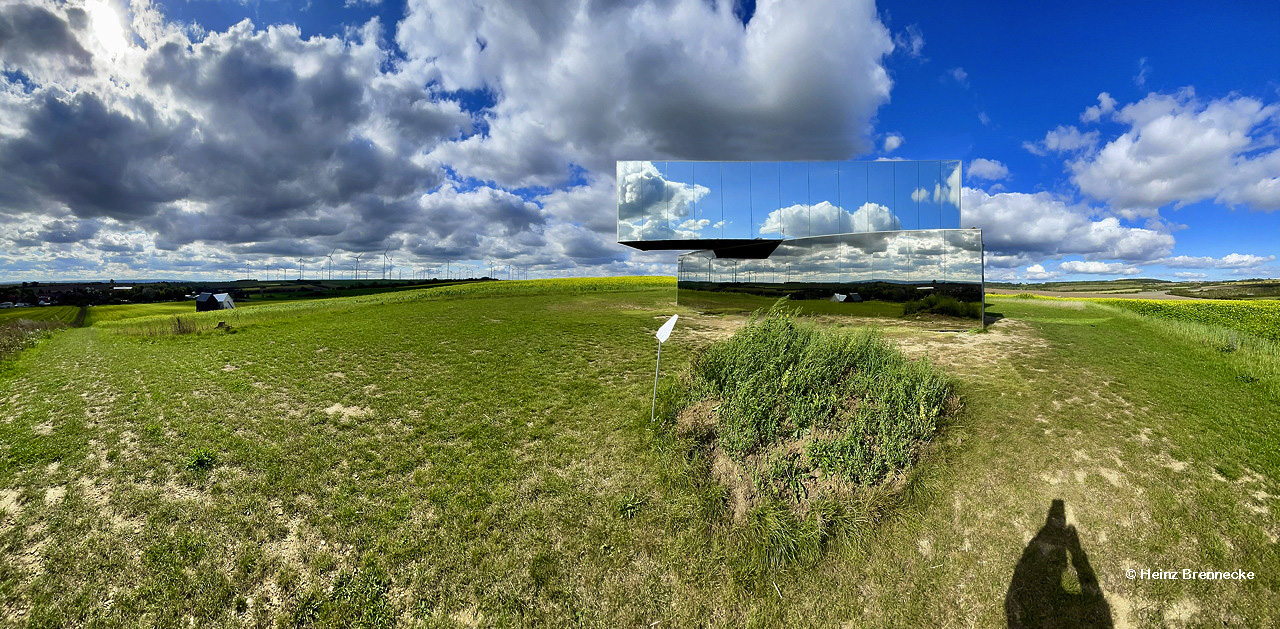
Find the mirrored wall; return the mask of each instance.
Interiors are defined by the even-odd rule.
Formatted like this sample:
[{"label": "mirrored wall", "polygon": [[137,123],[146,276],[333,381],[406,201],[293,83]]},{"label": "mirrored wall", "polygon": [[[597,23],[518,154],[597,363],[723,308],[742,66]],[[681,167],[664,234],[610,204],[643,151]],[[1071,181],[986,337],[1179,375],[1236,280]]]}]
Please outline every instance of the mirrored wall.
[{"label": "mirrored wall", "polygon": [[679,241],[712,240],[788,239],[857,232],[960,228],[960,161],[808,162],[732,162],[622,161],[617,164],[618,242],[640,248],[688,248]]},{"label": "mirrored wall", "polygon": [[793,301],[824,301],[821,311],[892,316],[907,314],[930,314],[980,319],[982,315],[983,285],[983,246],[979,229],[921,229],[839,234],[781,240],[769,250],[753,244],[687,253],[678,258],[678,303],[709,312],[754,311],[784,296]]}]

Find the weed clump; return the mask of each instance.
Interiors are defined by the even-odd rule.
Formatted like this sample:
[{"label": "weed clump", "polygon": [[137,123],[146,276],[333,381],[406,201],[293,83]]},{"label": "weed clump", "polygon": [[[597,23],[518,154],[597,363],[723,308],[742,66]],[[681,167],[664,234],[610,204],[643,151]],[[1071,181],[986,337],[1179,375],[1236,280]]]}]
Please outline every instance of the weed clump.
[{"label": "weed clump", "polygon": [[187,461],[185,467],[189,470],[199,472],[205,472],[210,470],[217,464],[218,460],[217,453],[207,448],[198,448],[192,452]]},{"label": "weed clump", "polygon": [[874,330],[820,327],[796,320],[795,314],[776,304],[768,313],[758,315],[733,337],[709,347],[695,362],[692,369],[693,402],[685,412],[714,408],[715,421],[711,458],[726,457],[733,463],[713,462],[713,469],[732,468],[750,484],[751,505],[739,510],[751,553],[767,565],[809,558],[846,522],[859,522],[866,519],[849,505],[863,503],[909,469],[934,434],[951,401],[952,387],[947,378],[925,360],[911,362]]},{"label": "weed clump", "polygon": [[23,349],[32,345],[38,341],[51,335],[53,331],[68,327],[65,323],[54,321],[34,321],[23,319],[22,319],[0,325],[0,360],[15,354]]}]

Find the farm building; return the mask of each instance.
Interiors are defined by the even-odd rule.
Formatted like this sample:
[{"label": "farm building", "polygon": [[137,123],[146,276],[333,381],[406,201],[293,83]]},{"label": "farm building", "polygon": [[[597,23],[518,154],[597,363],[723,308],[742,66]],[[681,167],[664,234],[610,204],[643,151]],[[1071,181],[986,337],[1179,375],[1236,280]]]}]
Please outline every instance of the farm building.
[{"label": "farm building", "polygon": [[232,309],[236,306],[230,295],[226,293],[209,293],[205,292],[198,295],[196,299],[196,311],[205,311],[227,309]]}]

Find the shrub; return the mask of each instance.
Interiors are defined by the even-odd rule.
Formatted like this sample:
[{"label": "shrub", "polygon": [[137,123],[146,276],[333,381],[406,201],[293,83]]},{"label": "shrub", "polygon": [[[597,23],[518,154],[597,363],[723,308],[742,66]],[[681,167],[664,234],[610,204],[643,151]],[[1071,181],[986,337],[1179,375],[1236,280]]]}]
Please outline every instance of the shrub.
[{"label": "shrub", "polygon": [[902,315],[907,316],[914,314],[933,314],[965,318],[981,318],[981,304],[961,301],[951,296],[938,294],[931,294],[922,299],[905,302]]}]

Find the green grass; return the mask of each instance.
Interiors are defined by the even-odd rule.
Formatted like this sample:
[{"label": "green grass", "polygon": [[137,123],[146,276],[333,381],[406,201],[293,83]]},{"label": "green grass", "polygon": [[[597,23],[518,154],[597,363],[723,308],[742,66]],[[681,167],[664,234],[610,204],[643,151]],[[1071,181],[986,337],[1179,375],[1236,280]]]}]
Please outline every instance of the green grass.
[{"label": "green grass", "polygon": [[998,302],[1009,299],[1055,301],[1079,301],[1119,308],[1155,319],[1202,326],[1215,330],[1214,335],[1224,331],[1231,331],[1271,341],[1280,341],[1280,301],[1262,300],[1211,300],[1189,301],[1147,299],[1084,298],[1048,297],[1023,293],[1014,296],[990,294],[986,298]]},{"label": "green grass", "polygon": [[195,312],[195,300],[191,301],[135,304],[89,306],[85,325],[93,325],[110,321],[139,317],[187,314]]},{"label": "green grass", "polygon": [[[1115,618],[1137,625],[1272,626],[1279,623],[1280,398],[1260,344],[1229,352],[1164,321],[1097,304],[1015,299],[991,301],[1003,318],[986,333],[935,333],[920,322],[880,320],[886,339],[946,370],[965,406],[933,436],[930,452],[902,478],[890,504],[818,504],[812,529],[796,528],[786,511],[762,509],[735,523],[727,489],[710,476],[695,437],[669,433],[648,422],[656,328],[674,311],[682,317],[662,352],[666,413],[678,402],[676,375],[742,319],[698,315],[674,305],[674,279],[497,283],[237,309],[236,334],[141,335],[147,316],[64,330],[11,360],[0,381],[0,586],[2,624],[40,626],[458,626],[703,626],[990,626],[1004,624],[1003,602],[1016,566],[1054,499],[1061,499]],[[1126,568],[1252,570],[1257,578],[1239,582],[1129,581]],[[783,547],[804,555],[805,538],[846,519],[847,538],[816,557],[769,566],[760,552]],[[858,327],[859,320],[823,315],[824,326]]]},{"label": "green grass", "polygon": [[[185,319],[187,315],[196,315],[195,300],[188,301],[136,304],[89,306],[85,325],[97,325],[135,319],[145,319],[154,322],[161,318],[170,319],[174,316],[181,316]],[[303,299],[256,299],[236,301],[236,308],[230,311],[209,311],[201,315],[207,318],[216,319],[219,313],[223,313],[225,317],[236,311],[283,303],[296,304],[303,303]]]},{"label": "green grass", "polygon": [[44,321],[55,321],[70,324],[75,320],[80,309],[75,306],[45,306],[43,307],[13,308],[0,310],[0,325],[17,320]]}]

